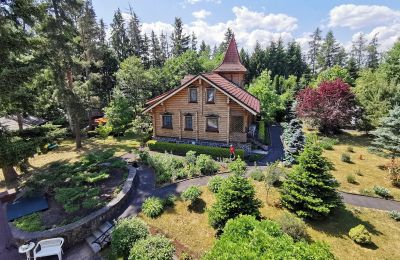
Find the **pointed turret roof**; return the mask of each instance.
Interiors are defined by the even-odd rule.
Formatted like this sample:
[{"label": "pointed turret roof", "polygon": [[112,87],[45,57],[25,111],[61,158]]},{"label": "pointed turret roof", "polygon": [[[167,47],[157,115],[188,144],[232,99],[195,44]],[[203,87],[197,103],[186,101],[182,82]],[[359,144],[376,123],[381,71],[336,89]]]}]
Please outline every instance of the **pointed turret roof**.
[{"label": "pointed turret roof", "polygon": [[234,36],[233,34],[230,40],[222,62],[215,70],[214,68],[214,72],[245,72],[248,70],[241,64],[240,59],[240,57]]}]

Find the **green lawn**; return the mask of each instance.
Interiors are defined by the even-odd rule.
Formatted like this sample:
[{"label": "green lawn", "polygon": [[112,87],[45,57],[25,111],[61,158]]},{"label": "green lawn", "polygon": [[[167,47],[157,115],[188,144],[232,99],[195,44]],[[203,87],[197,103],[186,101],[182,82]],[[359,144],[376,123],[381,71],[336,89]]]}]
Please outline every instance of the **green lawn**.
[{"label": "green lawn", "polygon": [[[307,223],[307,230],[312,240],[319,240],[327,242],[330,246],[332,251],[338,259],[398,259],[400,256],[398,249],[398,242],[400,238],[400,225],[390,218],[387,212],[381,211],[347,206],[346,209],[340,210],[332,217],[327,220],[319,222],[311,222]],[[202,187],[203,193],[201,197],[201,203],[197,204],[197,209],[193,211],[189,211],[186,203],[182,201],[177,201],[175,207],[169,209],[156,219],[150,219],[141,214],[140,217],[144,219],[147,223],[161,230],[169,237],[177,240],[188,248],[190,252],[195,258],[199,258],[206,250],[210,249],[216,238],[214,230],[209,226],[208,221],[207,210],[215,201],[214,196],[206,187]],[[272,206],[278,201],[279,195],[278,191],[274,188],[270,193],[267,204],[264,184],[259,182],[253,182],[256,187],[258,197],[262,200],[264,205],[261,210],[264,217],[272,219],[277,219],[285,210]],[[347,235],[349,229],[361,223],[371,230],[374,246],[369,248],[362,247],[354,243]]]},{"label": "green lawn", "polygon": [[[34,173],[35,171],[39,171],[47,166],[51,163],[59,161],[60,162],[72,162],[76,161],[84,155],[90,152],[97,150],[102,150],[110,148],[116,149],[116,156],[121,155],[135,148],[139,147],[139,143],[131,138],[125,137],[119,138],[109,137],[105,140],[95,138],[85,139],[83,141],[83,148],[79,151],[75,149],[75,145],[74,140],[66,140],[62,142],[56,150],[49,152],[45,154],[38,155],[28,160],[31,165],[30,173]],[[3,180],[2,170],[0,168],[0,192],[6,189],[13,188],[19,185],[19,183],[13,183],[6,186]],[[24,182],[24,176],[22,176],[21,181]]]},{"label": "green lawn", "polygon": [[[340,183],[340,190],[355,193],[360,193],[364,189],[371,190],[375,185],[387,188],[396,200],[400,200],[400,189],[393,186],[388,177],[388,172],[382,167],[389,162],[389,160],[370,153],[366,150],[370,146],[371,138],[357,131],[347,131],[343,134],[334,137],[340,141],[337,145],[334,145],[333,150],[328,150],[324,151],[324,155],[333,163],[334,167],[332,173]],[[346,163],[341,161],[341,155],[345,153],[349,154],[351,158],[351,163]],[[357,183],[349,183],[346,177],[350,174],[354,175]],[[355,152],[349,152],[347,147],[352,147]]]}]

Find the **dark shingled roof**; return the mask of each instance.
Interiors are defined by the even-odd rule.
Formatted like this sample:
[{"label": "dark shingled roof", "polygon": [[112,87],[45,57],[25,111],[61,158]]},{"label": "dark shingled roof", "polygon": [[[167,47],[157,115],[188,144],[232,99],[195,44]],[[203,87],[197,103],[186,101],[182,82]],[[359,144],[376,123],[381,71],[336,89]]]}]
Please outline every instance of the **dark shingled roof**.
[{"label": "dark shingled roof", "polygon": [[241,63],[239,54],[234,36],[233,35],[231,39],[230,40],[222,62],[215,70],[214,68],[214,72],[246,72],[247,70]]}]

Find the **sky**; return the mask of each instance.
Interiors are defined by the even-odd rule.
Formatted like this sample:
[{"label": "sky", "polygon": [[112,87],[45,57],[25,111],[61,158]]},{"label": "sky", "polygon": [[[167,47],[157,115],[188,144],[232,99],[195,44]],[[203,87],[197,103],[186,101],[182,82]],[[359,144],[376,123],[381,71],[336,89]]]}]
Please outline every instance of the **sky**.
[{"label": "sky", "polygon": [[239,46],[252,51],[257,41],[263,46],[268,45],[271,40],[276,40],[280,37],[286,42],[293,40],[298,41],[306,52],[311,33],[318,27],[322,30],[322,37],[331,29],[338,41],[344,45],[348,51],[351,47],[351,43],[360,33],[364,33],[368,42],[376,34],[380,44],[380,51],[387,51],[400,36],[400,0],[350,0],[346,1],[338,0],[260,0],[155,0],[92,0],[98,19],[102,18],[108,25],[112,22],[114,11],[120,9],[126,21],[130,20],[129,9],[130,5],[142,23],[142,31],[149,34],[153,29],[156,34],[163,32],[170,34],[173,29],[174,17],[181,17],[185,25],[183,30],[187,33],[194,32],[198,38],[199,42],[203,40],[212,46],[221,42],[228,27],[232,28]]}]

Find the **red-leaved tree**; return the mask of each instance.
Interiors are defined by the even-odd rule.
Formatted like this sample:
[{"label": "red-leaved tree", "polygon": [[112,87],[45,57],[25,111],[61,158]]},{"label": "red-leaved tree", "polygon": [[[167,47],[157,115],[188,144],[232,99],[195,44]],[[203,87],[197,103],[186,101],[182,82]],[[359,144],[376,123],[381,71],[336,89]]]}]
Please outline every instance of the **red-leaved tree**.
[{"label": "red-leaved tree", "polygon": [[351,91],[349,85],[340,79],[336,79],[338,80],[322,82],[316,89],[309,87],[299,92],[297,99],[297,103],[296,112],[299,117],[302,118],[319,127],[322,132],[335,132],[344,126],[350,124],[354,114],[355,108],[355,96]]}]

